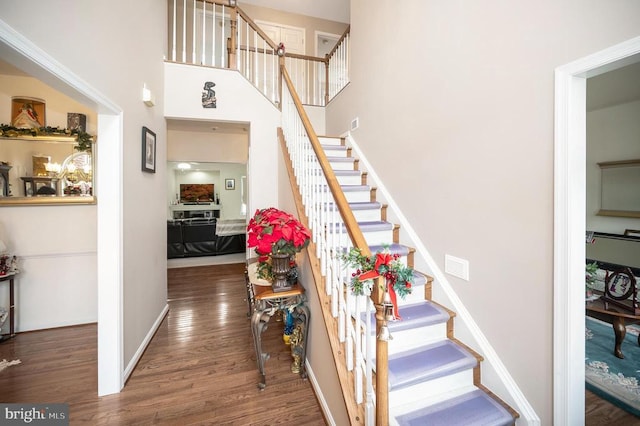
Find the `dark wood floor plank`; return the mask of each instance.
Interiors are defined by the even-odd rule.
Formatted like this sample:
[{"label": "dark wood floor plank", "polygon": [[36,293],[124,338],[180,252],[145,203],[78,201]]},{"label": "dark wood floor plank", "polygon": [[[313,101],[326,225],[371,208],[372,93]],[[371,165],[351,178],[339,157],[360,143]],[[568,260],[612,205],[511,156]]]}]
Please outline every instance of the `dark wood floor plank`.
[{"label": "dark wood floor plank", "polygon": [[263,337],[263,347],[272,354],[267,363],[267,388],[262,392],[256,387],[259,379],[247,310],[242,264],[168,269],[168,297],[170,310],[121,393],[97,398],[97,360],[96,338],[97,328],[94,324],[23,333],[0,345],[0,359],[21,359],[22,363],[0,372],[0,402],[65,402],[70,404],[71,424],[110,425],[143,425],[156,424],[179,425],[324,425],[325,421],[309,382],[290,372],[291,357],[288,348],[282,342],[282,324],[272,320]]}]

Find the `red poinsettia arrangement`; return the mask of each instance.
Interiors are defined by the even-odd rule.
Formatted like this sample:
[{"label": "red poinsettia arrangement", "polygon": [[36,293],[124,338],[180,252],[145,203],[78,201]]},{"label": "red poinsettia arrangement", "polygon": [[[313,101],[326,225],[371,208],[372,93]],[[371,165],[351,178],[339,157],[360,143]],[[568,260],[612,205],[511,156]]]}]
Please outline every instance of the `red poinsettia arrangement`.
[{"label": "red poinsettia arrangement", "polygon": [[300,222],[290,214],[272,207],[272,208],[257,210],[247,227],[247,243],[249,248],[255,248],[256,253],[263,256],[270,254],[285,254],[293,255],[308,246],[311,236],[309,230]]}]

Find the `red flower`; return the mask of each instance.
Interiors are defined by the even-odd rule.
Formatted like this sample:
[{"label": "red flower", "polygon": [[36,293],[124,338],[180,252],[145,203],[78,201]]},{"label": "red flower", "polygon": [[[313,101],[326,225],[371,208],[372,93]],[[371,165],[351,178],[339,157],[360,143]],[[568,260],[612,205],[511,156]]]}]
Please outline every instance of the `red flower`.
[{"label": "red flower", "polygon": [[310,240],[311,236],[310,232],[294,217],[290,214],[275,208],[269,208],[267,209],[257,210],[247,226],[247,244],[249,248],[255,247],[256,251],[259,255],[282,253],[287,253],[292,255],[300,251],[307,246]]}]

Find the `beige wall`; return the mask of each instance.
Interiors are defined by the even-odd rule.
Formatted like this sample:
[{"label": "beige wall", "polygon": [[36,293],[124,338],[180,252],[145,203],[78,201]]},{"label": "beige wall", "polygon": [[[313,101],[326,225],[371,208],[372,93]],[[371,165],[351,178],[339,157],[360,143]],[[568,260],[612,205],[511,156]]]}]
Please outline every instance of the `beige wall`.
[{"label": "beige wall", "polygon": [[[315,56],[315,31],[341,35],[346,29],[348,24],[310,17],[247,4],[243,4],[239,6],[255,21],[263,21],[297,27],[305,28],[305,43],[306,55]],[[280,40],[274,40],[277,44]]]},{"label": "beige wall", "polygon": [[327,133],[340,134],[348,130],[351,119],[359,117],[359,128],[351,133],[441,270],[447,253],[470,261],[470,282],[447,275],[449,281],[545,425],[552,424],[553,192],[554,68],[640,34],[640,5],[631,1],[604,2],[552,1],[517,3],[490,1],[481,4],[411,0],[398,7],[390,1],[379,2],[375,8],[365,0],[351,0],[351,84],[327,109]]},{"label": "beige wall", "polygon": [[640,229],[640,219],[605,216],[598,216],[597,212],[601,209],[601,170],[597,164],[598,162],[640,159],[640,119],[640,101],[635,101],[593,110],[587,112],[587,223],[587,229],[600,232],[619,234],[623,234],[626,229]]}]

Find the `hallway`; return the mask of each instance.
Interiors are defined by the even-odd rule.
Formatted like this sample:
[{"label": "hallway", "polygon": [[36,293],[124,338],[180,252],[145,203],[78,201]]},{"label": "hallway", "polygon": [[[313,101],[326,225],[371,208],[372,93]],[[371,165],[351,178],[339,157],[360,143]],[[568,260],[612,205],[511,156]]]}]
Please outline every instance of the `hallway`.
[{"label": "hallway", "polygon": [[245,298],[243,264],[168,269],[169,311],[121,393],[97,398],[96,347],[96,324],[23,333],[0,345],[0,359],[20,359],[22,363],[0,372],[0,402],[44,403],[69,402],[71,424],[112,425],[143,425],[150,424],[193,425],[207,424],[224,425],[254,425],[287,424],[324,425],[325,421],[309,381],[301,379],[289,371],[291,359],[288,347],[282,344],[282,325],[274,322],[264,334],[263,345],[272,354],[267,363],[267,387],[263,392],[257,389],[258,376]]}]

